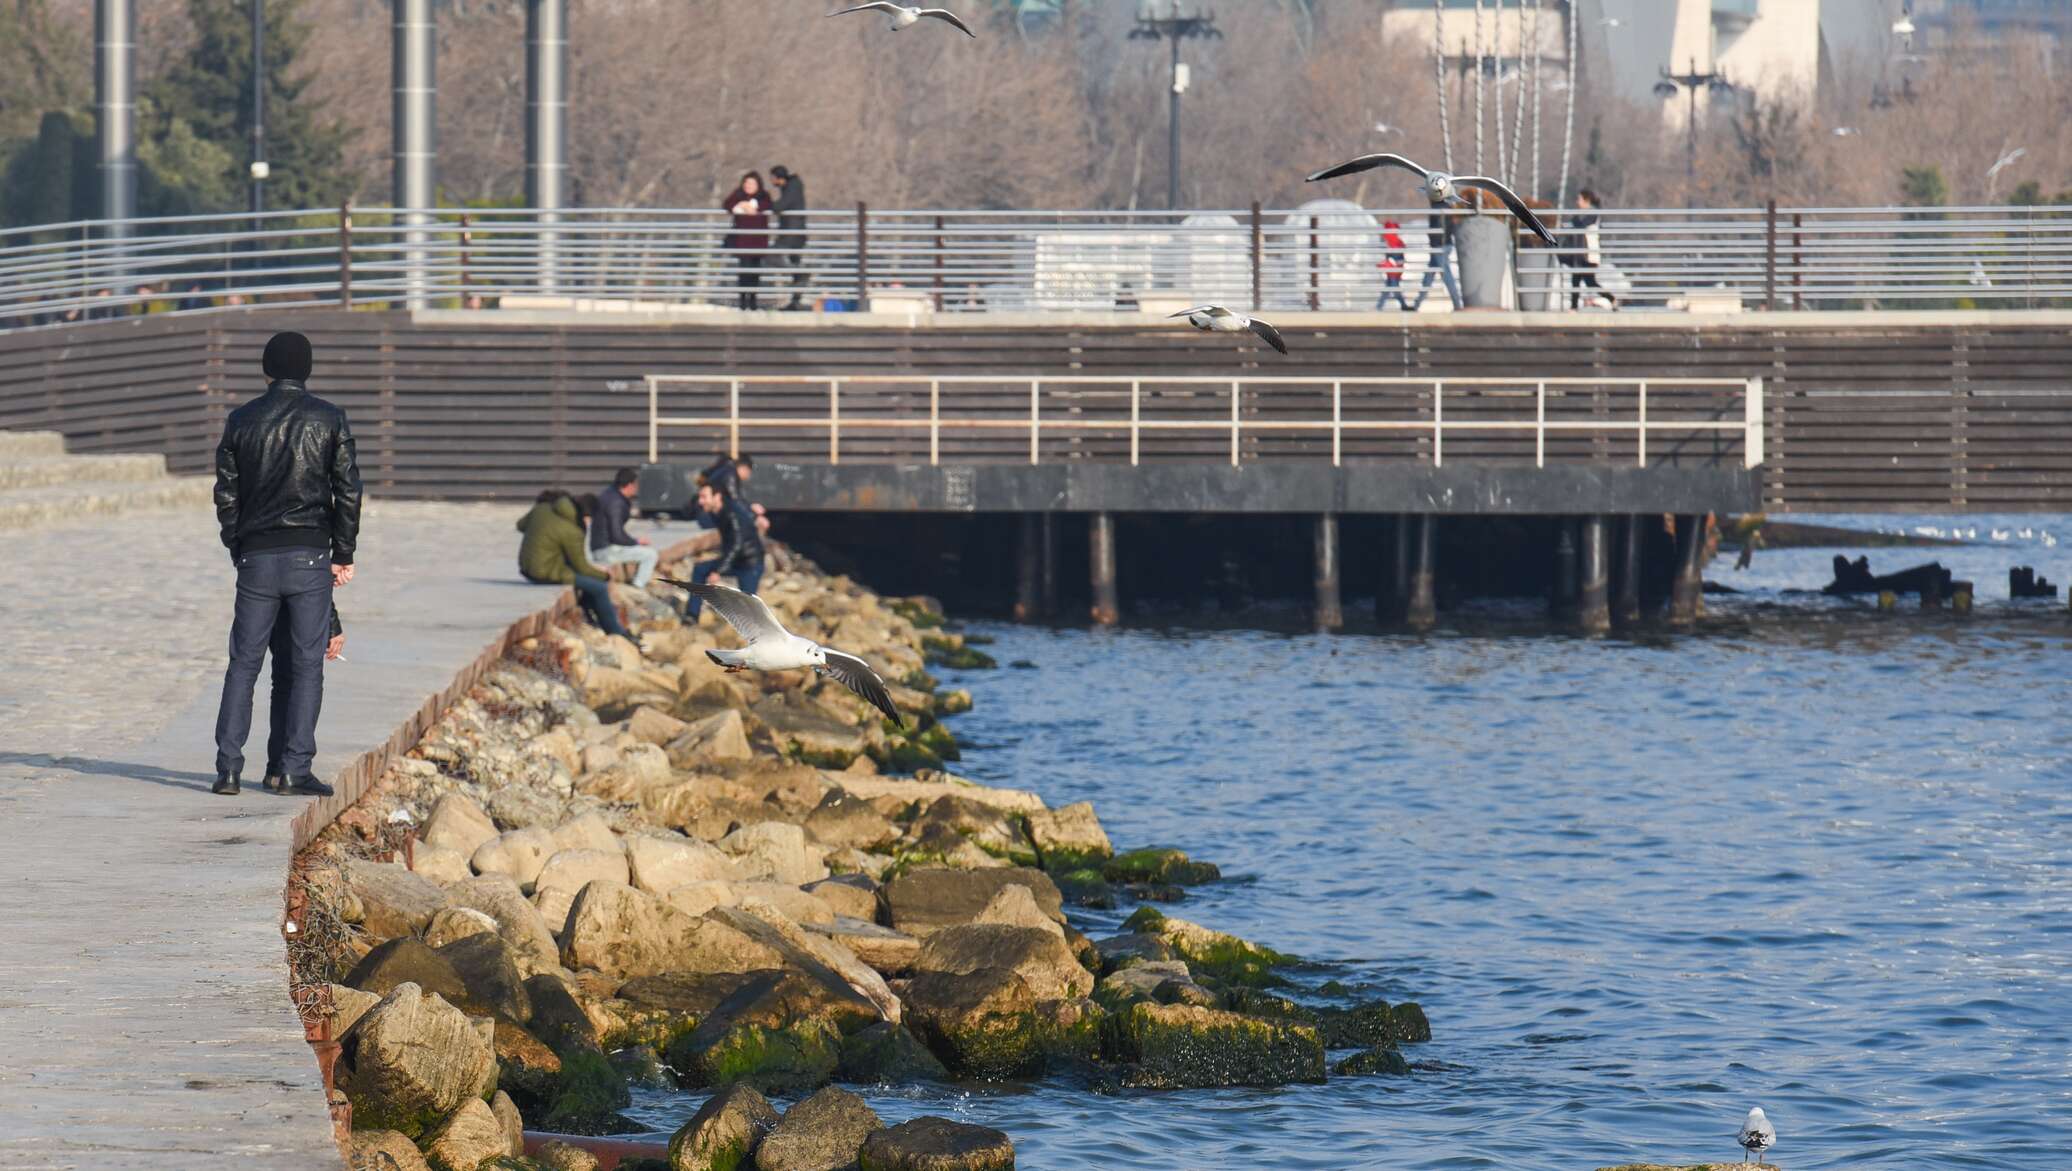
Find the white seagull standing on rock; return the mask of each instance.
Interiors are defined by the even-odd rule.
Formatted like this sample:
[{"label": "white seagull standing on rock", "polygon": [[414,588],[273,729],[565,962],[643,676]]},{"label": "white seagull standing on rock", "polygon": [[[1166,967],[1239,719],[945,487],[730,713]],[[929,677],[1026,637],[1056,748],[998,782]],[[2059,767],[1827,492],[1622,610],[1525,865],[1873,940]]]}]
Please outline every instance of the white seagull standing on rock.
[{"label": "white seagull standing on rock", "polygon": [[1390,153],[1380,153],[1362,156],[1308,176],[1306,181],[1315,182],[1383,167],[1395,167],[1419,175],[1423,181],[1420,189],[1434,206],[1456,203],[1466,206],[1468,202],[1458,189],[1479,189],[1495,195],[1515,217],[1550,247],[1558,246],[1557,241],[1537,215],[1513,192],[1499,180],[1478,176],[1457,176],[1427,169],[1403,156]]},{"label": "white seagull standing on rock", "polygon": [[875,1],[827,14],[834,16],[869,10],[880,10],[893,15],[892,31],[899,31],[914,25],[924,18],[938,19],[953,25],[967,35],[975,38],[976,34],[962,20],[949,10],[937,8],[924,9],[917,6],[908,6],[892,3],[886,0]]},{"label": "white seagull standing on rock", "polygon": [[1239,332],[1249,329],[1282,354],[1287,354],[1287,348],[1278,330],[1267,322],[1246,316],[1220,305],[1206,304],[1170,314],[1169,318],[1186,318],[1190,325],[1199,330],[1215,332]]},{"label": "white seagull standing on rock", "polygon": [[1738,1136],[1738,1142],[1744,1149],[1744,1163],[1750,1153],[1754,1154],[1759,1162],[1763,1160],[1764,1153],[1776,1143],[1776,1130],[1759,1106],[1751,1109]]},{"label": "white seagull standing on rock", "polygon": [[903,730],[906,723],[894,704],[882,678],[862,658],[820,645],[786,630],[761,598],[726,586],[695,584],[662,577],[665,582],[687,591],[718,613],[740,636],[745,644],[740,649],[707,649],[706,657],[732,674],[748,669],[775,671],[809,668],[835,679],[878,709]]}]

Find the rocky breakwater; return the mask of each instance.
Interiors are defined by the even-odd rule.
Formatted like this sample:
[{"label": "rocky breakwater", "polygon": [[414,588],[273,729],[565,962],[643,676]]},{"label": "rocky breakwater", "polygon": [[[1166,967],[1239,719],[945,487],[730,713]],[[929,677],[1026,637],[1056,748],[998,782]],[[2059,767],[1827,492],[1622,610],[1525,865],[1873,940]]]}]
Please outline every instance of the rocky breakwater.
[{"label": "rocky breakwater", "polygon": [[[639,645],[581,626],[528,643],[451,709],[380,785],[297,859],[290,952],[299,1001],[320,1035],[335,1039],[337,1092],[350,1107],[353,1165],[471,1171],[484,1167],[587,1167],[590,1154],[562,1143],[526,1152],[525,1130],[597,1136],[643,1130],[622,1116],[637,1081],[712,1095],[668,1144],[671,1168],[995,1168],[1014,1164],[1007,1135],[934,1117],[886,1128],[859,1097],[838,1087],[936,1080],[1069,1077],[1093,1089],[1268,1085],[1325,1080],[1328,1050],[1344,1050],[1336,1074],[1407,1073],[1400,1046],[1430,1037],[1421,1010],[1291,984],[1292,957],[1159,911],[1218,872],[1174,849],[1116,852],[1090,804],[1051,809],[1034,792],[978,785],[942,770],[958,751],[940,718],[969,707],[968,694],[940,690],[926,672],[931,656],[981,662],[924,600],[889,602],[793,558],[763,592],[790,629],[864,655],[886,674],[908,726],[899,731],[840,686],[802,673],[724,675],[702,651],[736,642],[713,618],[689,628],[662,597],[617,588]],[[1145,900],[1119,934],[1095,941],[1076,928],[1067,907],[1108,907]],[[780,1113],[766,1095],[797,1100]]]}]

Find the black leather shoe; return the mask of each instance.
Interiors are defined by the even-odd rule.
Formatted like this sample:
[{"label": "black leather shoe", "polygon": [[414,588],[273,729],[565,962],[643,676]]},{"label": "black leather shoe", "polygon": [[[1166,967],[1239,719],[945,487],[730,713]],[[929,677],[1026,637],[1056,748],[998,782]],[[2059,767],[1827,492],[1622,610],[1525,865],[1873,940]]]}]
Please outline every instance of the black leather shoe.
[{"label": "black leather shoe", "polygon": [[236,796],[240,794],[240,781],[238,775],[225,773],[219,775],[211,790],[212,794]]},{"label": "black leather shoe", "polygon": [[289,782],[285,773],[268,770],[262,780],[262,786],[266,791],[285,794],[289,791]]},{"label": "black leather shoe", "polygon": [[334,788],[310,775],[294,778],[290,790],[294,793],[313,796],[326,797],[334,795]]}]

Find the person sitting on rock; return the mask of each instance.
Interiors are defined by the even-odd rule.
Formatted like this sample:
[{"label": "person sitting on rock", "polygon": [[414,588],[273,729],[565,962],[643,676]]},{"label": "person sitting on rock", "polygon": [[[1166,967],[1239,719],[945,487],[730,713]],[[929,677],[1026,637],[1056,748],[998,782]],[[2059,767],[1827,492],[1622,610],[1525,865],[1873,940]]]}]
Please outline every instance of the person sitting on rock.
[{"label": "person sitting on rock", "polygon": [[[697,498],[700,509],[714,520],[720,535],[720,547],[712,558],[695,564],[691,581],[717,585],[722,575],[734,576],[742,593],[755,594],[764,572],[765,549],[753,513],[737,499],[709,482],[700,487]],[[696,624],[703,604],[695,595],[686,600],[685,614],[688,621]]]},{"label": "person sitting on rock", "polygon": [[584,554],[585,534],[581,514],[574,498],[563,492],[551,492],[519,521],[517,527],[524,535],[518,559],[521,575],[535,584],[573,585],[583,608],[593,623],[608,634],[631,638],[619,619],[610,595],[605,571],[591,563]]}]

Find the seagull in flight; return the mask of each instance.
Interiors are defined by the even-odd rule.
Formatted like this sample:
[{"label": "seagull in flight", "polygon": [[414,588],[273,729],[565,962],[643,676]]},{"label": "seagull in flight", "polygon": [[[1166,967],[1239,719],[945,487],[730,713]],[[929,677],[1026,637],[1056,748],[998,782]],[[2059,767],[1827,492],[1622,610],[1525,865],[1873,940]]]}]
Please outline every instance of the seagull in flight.
[{"label": "seagull in flight", "polygon": [[1766,1117],[1762,1109],[1758,1106],[1750,1111],[1738,1136],[1738,1142],[1744,1149],[1744,1163],[1752,1152],[1760,1162],[1766,1151],[1775,1145],[1777,1136],[1774,1126]]},{"label": "seagull in flight", "polygon": [[1508,187],[1495,179],[1478,176],[1457,176],[1427,169],[1401,155],[1390,153],[1376,153],[1362,156],[1308,176],[1307,181],[1314,182],[1384,167],[1393,167],[1416,173],[1423,181],[1420,189],[1435,207],[1453,203],[1467,205],[1467,199],[1460,194],[1460,189],[1479,189],[1495,195],[1515,217],[1550,247],[1558,246],[1557,241],[1537,215]]},{"label": "seagull in flight", "polygon": [[1205,304],[1170,314],[1169,318],[1186,318],[1190,325],[1199,330],[1217,332],[1238,332],[1249,329],[1282,354],[1287,354],[1287,348],[1278,330],[1267,322],[1240,314],[1221,305]]},{"label": "seagull in flight", "polygon": [[718,613],[741,637],[745,646],[738,649],[707,649],[708,659],[733,674],[748,669],[775,671],[806,668],[835,679],[878,709],[897,726],[904,729],[906,723],[894,704],[884,681],[863,659],[816,643],[786,631],[762,598],[722,585],[695,584],[662,577],[664,582],[687,591]]},{"label": "seagull in flight", "polygon": [[881,10],[893,16],[892,31],[899,31],[914,25],[924,18],[939,19],[952,25],[975,39],[976,33],[953,13],[946,9],[902,5],[883,0],[874,1],[827,14],[835,16],[869,10]]}]

